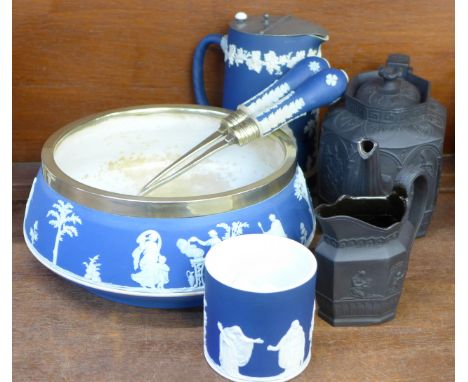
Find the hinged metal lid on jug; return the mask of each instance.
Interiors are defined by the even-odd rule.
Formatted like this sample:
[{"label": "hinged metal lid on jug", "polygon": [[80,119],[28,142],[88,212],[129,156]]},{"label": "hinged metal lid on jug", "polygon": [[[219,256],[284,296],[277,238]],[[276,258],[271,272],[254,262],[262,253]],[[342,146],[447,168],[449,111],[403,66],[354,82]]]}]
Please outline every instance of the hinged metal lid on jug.
[{"label": "hinged metal lid on jug", "polygon": [[262,16],[249,16],[243,12],[238,12],[235,16],[233,21],[231,21],[230,26],[233,29],[240,32],[252,34],[280,36],[289,36],[306,35],[315,36],[326,41],[328,40],[328,32],[318,24],[296,18],[290,15],[282,16],[273,16],[266,13]]}]

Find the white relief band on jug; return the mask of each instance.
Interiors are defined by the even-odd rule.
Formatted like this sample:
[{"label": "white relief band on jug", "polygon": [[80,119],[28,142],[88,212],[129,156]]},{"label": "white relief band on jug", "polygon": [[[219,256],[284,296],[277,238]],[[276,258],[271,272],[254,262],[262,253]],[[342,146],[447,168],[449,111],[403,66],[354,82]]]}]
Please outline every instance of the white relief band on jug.
[{"label": "white relief band on jug", "polygon": [[265,53],[258,50],[250,51],[232,44],[228,44],[228,39],[226,35],[222,37],[220,45],[224,53],[225,61],[229,66],[237,65],[235,66],[246,65],[249,70],[259,73],[264,69],[271,75],[280,75],[292,67],[297,63],[306,57],[321,56],[320,48],[316,49],[301,50],[281,55],[277,55],[274,51],[271,50]]}]

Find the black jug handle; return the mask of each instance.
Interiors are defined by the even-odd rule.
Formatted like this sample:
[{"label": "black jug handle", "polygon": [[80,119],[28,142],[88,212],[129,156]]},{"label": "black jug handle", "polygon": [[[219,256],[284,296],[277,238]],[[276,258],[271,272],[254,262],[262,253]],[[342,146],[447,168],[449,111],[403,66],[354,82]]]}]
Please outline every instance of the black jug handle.
[{"label": "black jug handle", "polygon": [[419,167],[411,166],[402,170],[396,177],[394,189],[407,199],[407,211],[403,219],[403,221],[411,223],[414,233],[413,240],[423,219],[426,208],[428,197],[428,182],[429,176],[425,170]]}]

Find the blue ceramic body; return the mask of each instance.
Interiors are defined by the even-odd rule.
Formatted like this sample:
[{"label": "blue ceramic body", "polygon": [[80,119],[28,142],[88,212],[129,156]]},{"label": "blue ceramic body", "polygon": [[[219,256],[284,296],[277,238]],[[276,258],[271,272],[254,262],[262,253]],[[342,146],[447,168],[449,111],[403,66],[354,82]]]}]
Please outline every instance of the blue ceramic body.
[{"label": "blue ceramic body", "polygon": [[[289,184],[271,197],[253,205],[223,213],[189,218],[147,218],[118,215],[90,208],[68,199],[53,190],[45,180],[40,170],[33,184],[26,209],[24,223],[24,234],[26,242],[34,256],[47,267],[61,276],[88,289],[101,296],[118,302],[147,307],[177,308],[201,305],[204,286],[202,277],[203,263],[196,265],[181,249],[183,243],[193,237],[199,238],[205,245],[198,244],[198,253],[204,256],[212,245],[231,236],[249,233],[273,232],[273,221],[280,221],[284,234],[290,238],[308,245],[312,241],[315,225],[310,197],[304,188],[305,180],[299,168]],[[148,248],[157,244],[157,252],[165,258],[164,269],[158,273],[159,279],[147,274],[152,253]],[[66,211],[69,221],[58,228],[57,222],[60,212]]]},{"label": "blue ceramic body", "polygon": [[296,120],[299,116],[303,115],[306,110],[310,110],[323,105],[327,105],[338,100],[345,90],[348,82],[347,76],[344,71],[332,68],[328,68],[321,71],[308,79],[293,91],[279,101],[272,107],[256,117],[255,120],[260,129],[262,135],[267,135],[280,127],[286,123],[288,124]]},{"label": "blue ceramic body", "polygon": [[[316,274],[305,283],[295,288],[275,293],[255,293],[233,288],[223,284],[216,279],[205,268],[205,298],[204,302],[205,318],[205,357],[210,365],[218,372],[229,379],[243,381],[282,381],[291,379],[303,371],[309,362],[311,355],[312,336],[315,305],[315,294]],[[220,339],[221,332],[218,322],[224,328],[237,328],[236,338],[245,336],[251,339],[260,339],[264,342],[254,344],[248,363],[236,370],[229,375],[221,360],[222,354]],[[268,351],[268,345],[277,345],[282,340],[297,320],[304,335],[304,350],[300,349],[301,363],[297,368],[288,369],[281,368],[278,351]],[[292,350],[284,348],[285,353]],[[289,347],[292,342],[290,338]]]},{"label": "blue ceramic body", "polygon": [[[208,35],[200,42],[195,51],[193,63],[193,79],[196,102],[202,105],[208,105],[203,82],[203,64],[204,54],[209,44],[219,44],[224,52],[225,66],[222,107],[235,110],[237,106],[258,93],[284,74],[298,62],[306,57],[321,56],[321,45],[325,40],[313,35],[301,35],[281,36],[244,33],[230,28],[226,36]],[[294,121],[289,124],[297,141],[298,151],[297,157],[299,164],[308,177],[313,169],[317,155],[318,141],[316,126],[318,119],[318,110],[314,110]]]}]

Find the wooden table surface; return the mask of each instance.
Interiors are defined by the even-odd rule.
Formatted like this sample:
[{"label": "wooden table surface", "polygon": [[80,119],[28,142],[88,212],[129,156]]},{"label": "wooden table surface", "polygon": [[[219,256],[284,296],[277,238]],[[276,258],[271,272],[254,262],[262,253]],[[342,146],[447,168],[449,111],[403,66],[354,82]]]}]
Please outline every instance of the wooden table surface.
[{"label": "wooden table surface", "polygon": [[[168,310],[138,308],[114,303],[95,296],[78,287],[68,283],[45,268],[30,254],[23,240],[21,224],[26,201],[13,197],[13,381],[171,381],[224,381],[206,363],[203,356],[203,326],[202,309]],[[412,250],[408,272],[396,319],[378,326],[337,328],[331,326],[319,318],[315,320],[312,360],[305,372],[294,380],[303,381],[454,381],[454,214],[453,161],[449,160],[443,177],[437,207],[427,236],[417,240]],[[15,184],[25,173],[14,167],[14,195],[22,192],[15,189]]]}]

